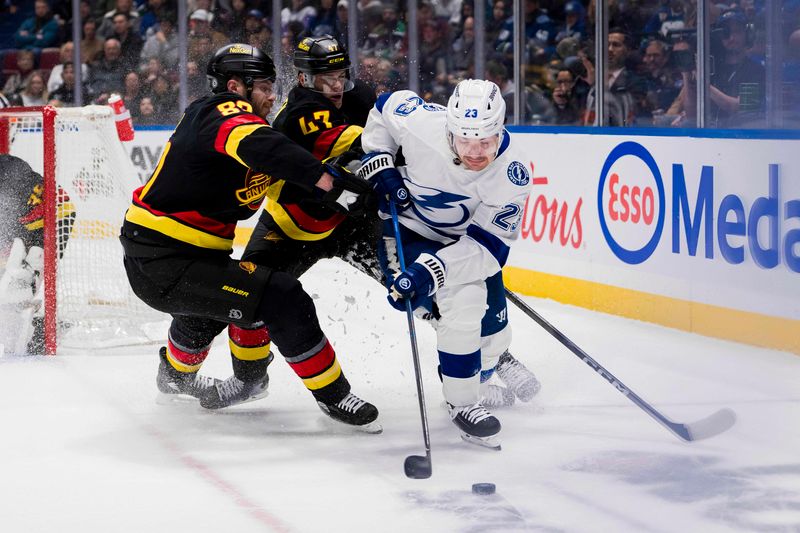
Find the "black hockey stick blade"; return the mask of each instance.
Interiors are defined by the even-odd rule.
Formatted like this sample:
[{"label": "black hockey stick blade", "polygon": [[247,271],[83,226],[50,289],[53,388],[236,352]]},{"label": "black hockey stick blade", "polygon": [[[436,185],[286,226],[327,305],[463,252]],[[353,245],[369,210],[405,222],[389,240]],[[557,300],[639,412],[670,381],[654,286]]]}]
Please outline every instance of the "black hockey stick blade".
[{"label": "black hockey stick blade", "polygon": [[431,477],[432,473],[432,464],[429,456],[410,455],[405,458],[404,465],[405,475],[412,479],[426,479]]},{"label": "black hockey stick blade", "polygon": [[731,408],[724,408],[717,411],[705,418],[691,423],[685,424],[672,423],[672,427],[669,428],[678,436],[685,441],[689,442],[711,438],[730,429],[736,423],[736,414]]},{"label": "black hockey stick blade", "polygon": [[688,424],[673,422],[626,386],[609,371],[580,348],[570,339],[541,316],[513,292],[506,288],[506,297],[530,318],[538,324],[621,393],[646,413],[679,438],[686,442],[690,442],[710,438],[723,432],[733,426],[736,420],[736,415],[730,408],[724,408],[703,419]]}]

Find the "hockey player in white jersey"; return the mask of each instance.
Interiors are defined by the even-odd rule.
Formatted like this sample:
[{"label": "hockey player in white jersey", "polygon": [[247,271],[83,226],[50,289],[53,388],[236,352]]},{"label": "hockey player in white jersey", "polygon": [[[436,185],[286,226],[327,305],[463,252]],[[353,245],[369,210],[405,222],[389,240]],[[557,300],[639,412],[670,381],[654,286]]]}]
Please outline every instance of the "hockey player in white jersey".
[{"label": "hockey player in white jersey", "polygon": [[[481,381],[489,378],[495,368],[510,390],[517,388],[521,398],[529,400],[540,387],[532,373],[507,353],[511,340],[501,269],[516,238],[523,207],[530,190],[531,178],[523,157],[504,128],[505,106],[499,87],[490,81],[466,80],[458,84],[446,107],[428,103],[409,90],[381,96],[371,111],[361,141],[367,155],[359,174],[375,183],[379,196],[397,205],[403,249],[407,263],[405,271],[400,272],[392,224],[387,219],[381,263],[387,275],[390,304],[403,311],[408,298],[414,309],[436,315],[437,345],[444,396],[453,421],[466,441],[499,449],[496,436],[502,426],[481,401]],[[395,168],[395,158],[401,148],[406,164]],[[381,207],[383,219],[389,217],[386,204]]]}]

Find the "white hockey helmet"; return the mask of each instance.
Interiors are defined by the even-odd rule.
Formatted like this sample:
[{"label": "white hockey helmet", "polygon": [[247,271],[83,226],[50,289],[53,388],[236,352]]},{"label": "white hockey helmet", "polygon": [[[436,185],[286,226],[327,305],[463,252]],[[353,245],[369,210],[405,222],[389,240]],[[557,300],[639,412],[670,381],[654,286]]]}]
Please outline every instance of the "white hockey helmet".
[{"label": "white hockey helmet", "polygon": [[503,131],[506,111],[506,105],[499,88],[495,83],[485,80],[467,79],[458,83],[449,99],[447,107],[447,128],[451,142],[454,137],[477,139],[498,135]]}]

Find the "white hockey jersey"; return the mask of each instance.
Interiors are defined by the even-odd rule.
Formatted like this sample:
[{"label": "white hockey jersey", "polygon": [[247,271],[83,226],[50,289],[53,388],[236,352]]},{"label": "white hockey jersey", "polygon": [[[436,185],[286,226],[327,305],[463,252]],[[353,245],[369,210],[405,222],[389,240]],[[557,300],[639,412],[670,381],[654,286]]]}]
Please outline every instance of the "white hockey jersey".
[{"label": "white hockey jersey", "polygon": [[531,176],[522,153],[514,147],[508,132],[504,130],[497,159],[481,171],[466,170],[457,160],[449,145],[446,128],[446,108],[440,105],[427,103],[412,91],[404,90],[381,96],[371,111],[360,141],[365,152],[387,152],[395,156],[401,147],[407,165],[399,168],[411,196],[412,206],[400,213],[399,221],[403,226],[427,238],[448,245],[435,254],[445,263],[447,285],[462,284],[485,279],[497,273],[505,263],[511,243],[516,239],[525,202],[531,188]]}]

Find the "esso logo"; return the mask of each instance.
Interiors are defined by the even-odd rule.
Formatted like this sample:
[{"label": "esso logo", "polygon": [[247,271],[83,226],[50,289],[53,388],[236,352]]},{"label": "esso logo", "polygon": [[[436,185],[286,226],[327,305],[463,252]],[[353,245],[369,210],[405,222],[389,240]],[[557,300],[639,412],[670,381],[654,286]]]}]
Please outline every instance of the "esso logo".
[{"label": "esso logo", "polygon": [[598,187],[598,213],[603,234],[610,248],[619,259],[629,264],[640,264],[650,257],[657,246],[662,233],[665,214],[665,197],[663,181],[658,167],[652,155],[640,144],[630,141],[621,143],[612,150],[605,162],[601,172]]}]

